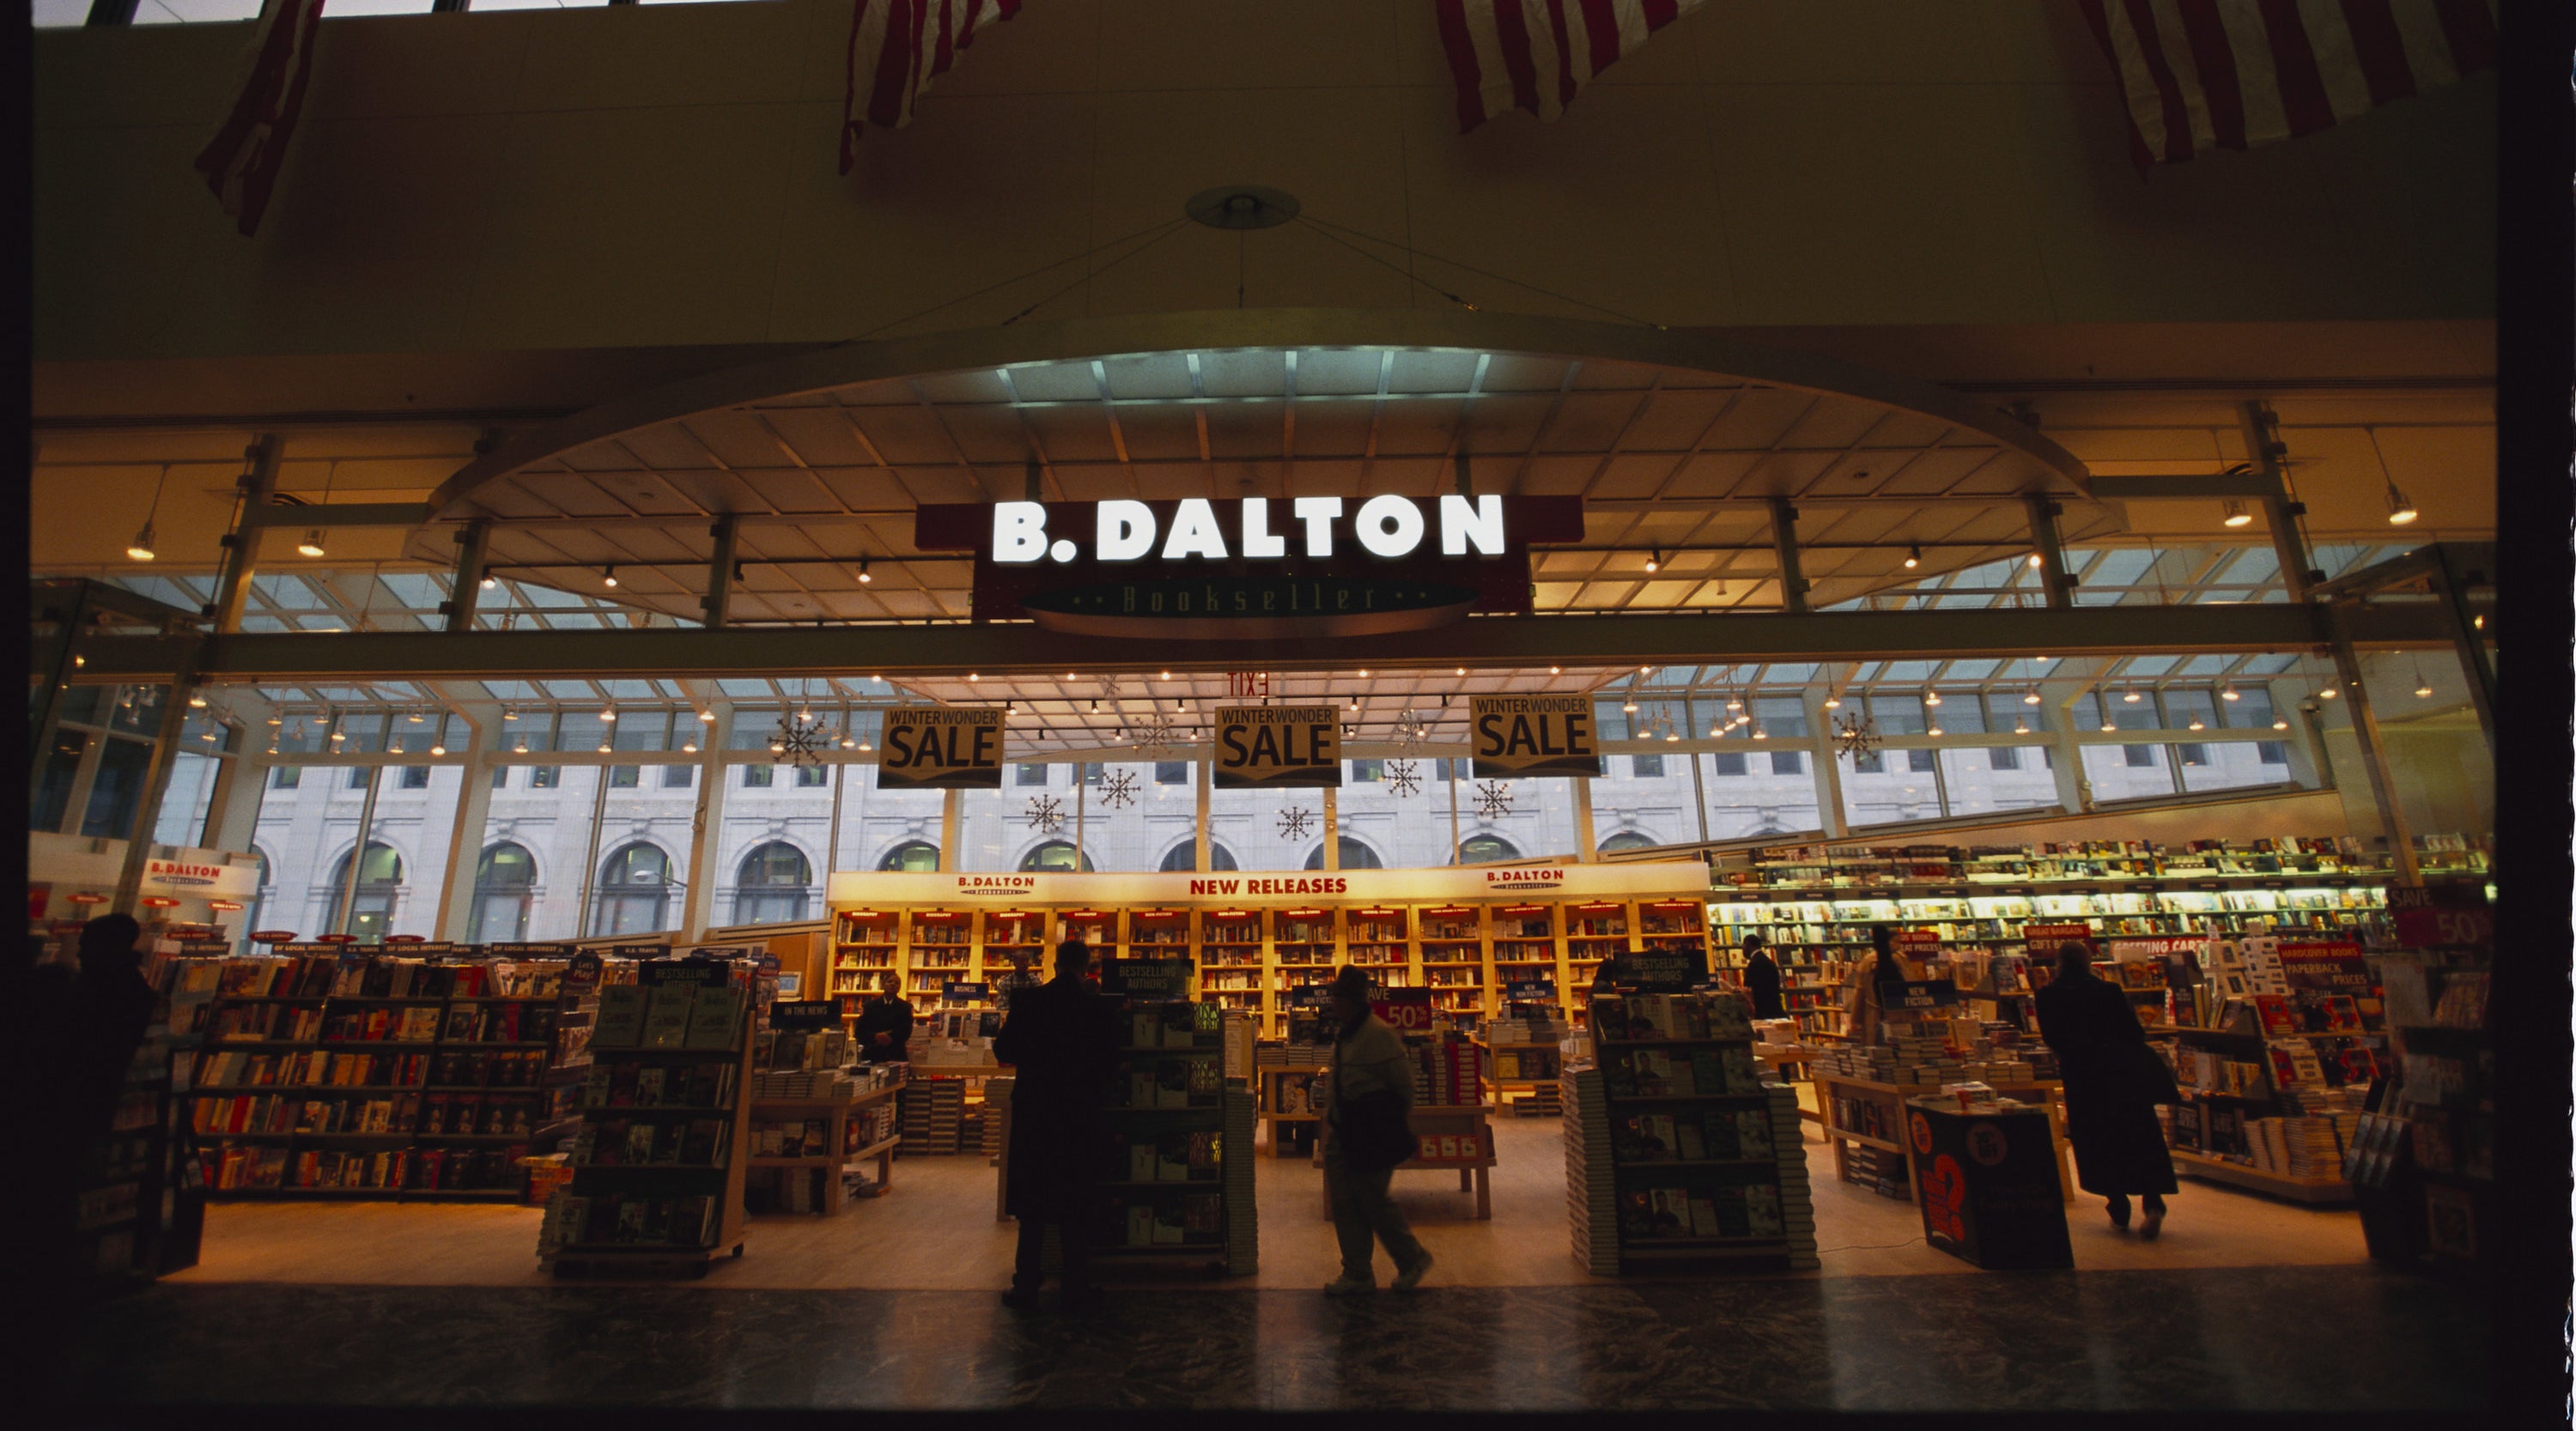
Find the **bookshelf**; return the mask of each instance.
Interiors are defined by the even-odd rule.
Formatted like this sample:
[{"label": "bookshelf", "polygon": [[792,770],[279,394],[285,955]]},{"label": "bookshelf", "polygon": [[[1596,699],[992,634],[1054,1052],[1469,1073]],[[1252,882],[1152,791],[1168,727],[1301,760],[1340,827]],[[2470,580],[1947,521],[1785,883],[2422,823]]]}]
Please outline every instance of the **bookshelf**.
[{"label": "bookshelf", "polygon": [[752,1044],[751,972],[724,960],[657,960],[639,967],[636,982],[604,988],[590,1046],[592,1068],[581,1093],[582,1123],[571,1154],[572,1178],[549,1202],[539,1248],[541,1262],[557,1276],[630,1269],[698,1275],[721,1253],[742,1253]]},{"label": "bookshelf", "polygon": [[1622,902],[1597,900],[1569,905],[1565,911],[1566,980],[1560,990],[1589,989],[1604,962],[1626,954],[1634,948],[1630,938],[1630,906]]},{"label": "bookshelf", "polygon": [[527,1154],[545,1110],[544,1078],[553,1050],[559,969],[528,968],[515,961],[442,964],[391,955],[344,957],[332,946],[286,946],[278,954],[227,959],[194,1066],[192,1129],[206,1142],[210,1194],[217,1197],[353,1197],[501,1201],[520,1196],[519,1159]]},{"label": "bookshelf", "polygon": [[2489,1024],[2493,926],[2477,891],[2437,888],[2391,891],[2401,946],[2378,959],[2395,1058],[2342,1161],[2359,1206],[2367,1245],[2373,1258],[2403,1267],[2453,1275],[2491,1276],[2500,1260],[2502,1232],[2496,1221],[2497,1124],[2494,1042]]},{"label": "bookshelf", "polygon": [[1569,1069],[1562,1082],[1573,1255],[1597,1276],[1677,1261],[1754,1261],[1809,1268],[1818,1264],[1798,1110],[1791,1090],[1761,1079],[1751,1056],[1752,1031],[1746,1006],[1734,995],[1640,994],[1595,1003],[1594,1065]]},{"label": "bookshelf", "polygon": [[843,1001],[845,1013],[856,1016],[850,1001],[877,994],[882,976],[895,970],[901,945],[898,915],[891,911],[872,909],[842,910],[835,913],[828,979],[828,994]]}]

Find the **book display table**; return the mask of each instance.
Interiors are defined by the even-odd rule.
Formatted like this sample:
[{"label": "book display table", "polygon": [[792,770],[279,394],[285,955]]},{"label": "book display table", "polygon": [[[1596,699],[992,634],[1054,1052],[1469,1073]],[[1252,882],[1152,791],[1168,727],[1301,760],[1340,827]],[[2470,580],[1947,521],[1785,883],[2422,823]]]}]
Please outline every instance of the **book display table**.
[{"label": "book display table", "polygon": [[[1912,1173],[1906,1145],[1900,1141],[1906,1100],[1940,1091],[1930,1087],[1881,1083],[1820,1071],[1814,1075],[1824,1137],[1834,1150],[1837,1177],[1845,1181],[1870,1182],[1853,1174],[1854,1147],[1884,1153],[1905,1182],[1907,1199],[1920,1204],[1922,1188]],[[2070,1150],[2065,1138],[2058,1082],[2045,1081],[1994,1088],[1995,1093],[2034,1105],[2045,1114],[2063,1202],[2073,1202],[2075,1189]]]},{"label": "book display table", "polygon": [[1269,1065],[1257,1068],[1259,1079],[1257,1113],[1273,1157],[1286,1156],[1286,1139],[1282,1137],[1283,1126],[1320,1125],[1323,1117],[1314,1107],[1310,1093],[1317,1085],[1323,1071],[1321,1064],[1313,1067]]},{"label": "book display table", "polygon": [[[1487,1108],[1482,1103],[1466,1105],[1416,1105],[1408,1117],[1419,1144],[1417,1155],[1396,1166],[1394,1172],[1457,1171],[1460,1193],[1473,1193],[1476,1219],[1491,1219],[1490,1170],[1497,1164]],[[1318,1136],[1312,1162],[1319,1170],[1323,1165],[1325,1136]],[[1323,1216],[1331,1217],[1329,1189],[1324,1190],[1321,1205]]]},{"label": "book display table", "polygon": [[901,1135],[891,1135],[845,1152],[830,1151],[845,1148],[851,1119],[859,1110],[894,1098],[904,1085],[892,1084],[862,1092],[849,1099],[755,1099],[751,1106],[752,1122],[822,1120],[827,1123],[823,1154],[807,1156],[754,1156],[748,1159],[749,1168],[821,1169],[825,1172],[823,1204],[814,1210],[821,1215],[838,1214],[848,1201],[841,1174],[847,1166],[872,1159],[876,1162],[876,1197],[890,1191],[892,1166]]},{"label": "book display table", "polygon": [[2055,1120],[2046,1106],[2014,1108],[1921,1098],[1903,1104],[1913,1182],[1928,1245],[1986,1269],[2071,1268],[2073,1259],[2054,1162]]}]

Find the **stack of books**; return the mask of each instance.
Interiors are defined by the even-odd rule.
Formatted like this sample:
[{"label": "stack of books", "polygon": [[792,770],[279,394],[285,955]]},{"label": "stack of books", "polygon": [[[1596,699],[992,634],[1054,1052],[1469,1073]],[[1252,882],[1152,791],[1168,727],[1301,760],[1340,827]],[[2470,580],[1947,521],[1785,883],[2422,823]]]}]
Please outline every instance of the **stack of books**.
[{"label": "stack of books", "polygon": [[1217,1150],[1222,1196],[1223,1237],[1228,1271],[1235,1275],[1250,1275],[1258,1271],[1258,1235],[1254,1183],[1256,1164],[1249,1152],[1253,1145],[1256,1097],[1248,1090],[1231,1087],[1223,1094],[1223,1122]]},{"label": "stack of books", "polygon": [[1800,1110],[1794,1090],[1777,1083],[1766,1083],[1763,1088],[1769,1100],[1772,1147],[1777,1169],[1777,1187],[1782,1228],[1789,1245],[1789,1260],[1792,1268],[1814,1268],[1819,1266],[1813,1201],[1806,1160]]},{"label": "stack of books", "polygon": [[899,1106],[900,1152],[906,1155],[948,1155],[958,1153],[963,1109],[963,1087],[958,1081],[942,1079],[907,1084],[895,1095]]},{"label": "stack of books", "polygon": [[1567,1170],[1568,1212],[1574,1257],[1596,1276],[1615,1276],[1618,1271],[1618,1232],[1610,1140],[1610,1117],[1605,1084],[1598,1069],[1569,1070],[1560,1083],[1561,1098],[1571,1114],[1565,1121],[1564,1141]]}]

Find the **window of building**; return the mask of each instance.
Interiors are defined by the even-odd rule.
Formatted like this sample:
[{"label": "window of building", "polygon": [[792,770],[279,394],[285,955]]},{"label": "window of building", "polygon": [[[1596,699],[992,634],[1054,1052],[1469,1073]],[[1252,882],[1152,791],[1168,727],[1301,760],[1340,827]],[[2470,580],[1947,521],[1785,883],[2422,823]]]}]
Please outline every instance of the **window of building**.
[{"label": "window of building", "polygon": [[657,932],[669,927],[666,917],[670,885],[668,856],[654,844],[638,841],[617,849],[603,862],[589,934],[595,937]]},{"label": "window of building", "polygon": [[641,781],[641,771],[639,766],[631,765],[617,765],[609,768],[609,786],[614,789],[626,789],[639,788]]},{"label": "window of building", "polygon": [[2005,747],[1994,747],[1986,751],[1989,770],[1999,771],[2016,771],[2021,768],[2019,754],[2016,749]]},{"label": "window of building", "polygon": [[745,788],[772,788],[776,766],[767,764],[754,763],[742,766],[742,783]]},{"label": "window of building", "polygon": [[799,788],[812,788],[828,786],[830,777],[829,767],[817,766],[797,766],[795,785]]},{"label": "window of building", "polygon": [[1025,787],[1045,787],[1049,782],[1049,767],[1043,763],[1020,763],[1015,765],[1014,785]]},{"label": "window of building", "polygon": [[2262,741],[2254,743],[2259,763],[2269,765],[2288,765],[2288,753],[2286,744],[2278,741]]},{"label": "window of building", "polygon": [[2198,743],[2180,743],[2175,748],[2177,758],[2182,765],[2189,767],[2205,766],[2210,764],[2208,747]]},{"label": "window of building", "polygon": [[681,789],[694,788],[695,766],[684,764],[667,764],[660,767],[661,771],[660,785],[665,789]]},{"label": "window of building", "polygon": [[352,852],[342,854],[331,873],[329,914],[325,932],[343,932],[357,936],[357,943],[369,945],[380,944],[388,930],[405,875],[400,857],[388,844],[369,841],[359,868],[354,901],[349,900]]},{"label": "window of building", "polygon": [[368,766],[352,766],[347,769],[345,788],[356,790],[365,789],[369,783],[373,768]]},{"label": "window of building", "polygon": [[1791,750],[1779,750],[1769,753],[1771,773],[1775,775],[1800,775],[1806,773],[1803,752]]},{"label": "window of building", "polygon": [[299,788],[302,771],[302,767],[290,766],[280,766],[273,769],[271,775],[271,788],[283,790]]},{"label": "window of building", "polygon": [[1747,773],[1748,767],[1746,756],[1743,752],[1722,751],[1712,754],[1714,773],[1719,776],[1742,776]]},{"label": "window of building", "polygon": [[936,872],[939,867],[939,851],[937,845],[921,840],[908,840],[891,847],[881,859],[877,867],[880,871],[913,872]]},{"label": "window of building", "polygon": [[1874,774],[1883,773],[1883,752],[1872,751],[1867,754],[1855,757],[1854,768],[1856,773]]},{"label": "window of building", "polygon": [[1907,751],[1908,770],[1913,773],[1930,773],[1936,769],[1936,752],[1928,749],[1913,749]]},{"label": "window of building", "polygon": [[1466,838],[1460,843],[1455,863],[1474,864],[1521,858],[1520,849],[1509,840],[1495,834],[1480,834]]},{"label": "window of building", "polygon": [[400,777],[399,788],[407,790],[426,789],[430,783],[430,767],[423,765],[400,766]]},{"label": "window of building", "polygon": [[525,939],[533,901],[534,864],[532,855],[523,845],[505,841],[485,849],[477,861],[474,897],[467,938],[471,942],[518,942]]},{"label": "window of building", "polygon": [[1191,761],[1159,761],[1154,763],[1154,780],[1157,785],[1185,785],[1191,782],[1193,775]]},{"label": "window of building", "polygon": [[1599,852],[1605,854],[1634,849],[1652,848],[1656,842],[1644,834],[1634,831],[1623,831],[1613,835],[1599,843]]},{"label": "window of building", "polygon": [[274,863],[265,851],[254,845],[252,855],[257,872],[257,884],[244,923],[239,927],[243,932],[258,931],[267,928],[266,917],[269,911]]},{"label": "window of building", "polygon": [[529,784],[529,789],[543,789],[558,788],[560,781],[560,767],[550,766],[536,766],[530,768],[531,772]]},{"label": "window of building", "polygon": [[1068,841],[1050,840],[1033,847],[1022,858],[1018,867],[1024,871],[1091,871],[1094,866],[1086,854],[1078,857],[1076,847]]},{"label": "window of building", "polygon": [[2128,768],[2156,768],[2155,747],[2148,745],[2127,745],[2122,747],[2124,763]]},{"label": "window of building", "polygon": [[749,852],[738,865],[734,924],[790,923],[806,918],[812,866],[801,852],[785,841],[768,841]]},{"label": "window of building", "polygon": [[1348,779],[1354,783],[1378,782],[1383,780],[1383,762],[1379,760],[1353,760],[1348,763]]},{"label": "window of building", "polygon": [[[1195,839],[1177,845],[1164,856],[1159,869],[1165,872],[1195,872]],[[1224,844],[1212,839],[1209,845],[1209,871],[1235,871],[1238,867],[1234,854]]]},{"label": "window of building", "polygon": [[1631,757],[1631,773],[1633,778],[1661,778],[1664,774],[1664,757],[1660,755],[1637,755]]},{"label": "window of building", "polygon": [[497,766],[492,769],[489,788],[493,790],[503,790],[507,788],[510,767],[504,766]]},{"label": "window of building", "polygon": [[1096,788],[1102,784],[1105,778],[1105,762],[1086,762],[1081,765],[1081,781],[1083,785]]},{"label": "window of building", "polygon": [[[1364,842],[1348,835],[1338,836],[1339,850],[1339,867],[1343,869],[1369,869],[1384,868],[1383,862],[1377,851]],[[1324,846],[1319,842],[1310,852],[1302,866],[1307,869],[1322,869],[1324,862]]]}]

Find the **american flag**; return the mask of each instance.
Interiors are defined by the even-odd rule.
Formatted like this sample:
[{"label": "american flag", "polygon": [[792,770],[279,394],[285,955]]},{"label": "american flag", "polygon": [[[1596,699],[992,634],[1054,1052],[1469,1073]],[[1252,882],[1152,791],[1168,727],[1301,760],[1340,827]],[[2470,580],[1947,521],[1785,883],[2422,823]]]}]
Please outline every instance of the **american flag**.
[{"label": "american flag", "polygon": [[2110,61],[2130,113],[2134,155],[2140,166],[2187,160],[2212,146],[2236,149],[2302,136],[2495,64],[2497,47],[2493,0],[2082,0],[2083,12]]},{"label": "american flag", "polygon": [[1700,6],[1704,0],[1437,0],[1437,18],[1457,88],[1460,133],[1517,106],[1550,121],[1558,117],[1586,83],[1619,59],[1641,47],[1653,33]]},{"label": "american flag", "polygon": [[280,172],[308,82],[324,0],[266,0],[245,55],[243,82],[227,119],[194,162],[227,214],[235,215],[240,234],[254,235]]},{"label": "american flag", "polygon": [[1011,18],[1021,9],[1021,0],[855,0],[849,46],[847,83],[839,168],[846,175],[855,163],[856,144],[865,122],[894,127],[908,126],[917,98],[933,78],[950,70],[958,53],[971,45],[979,29]]}]

